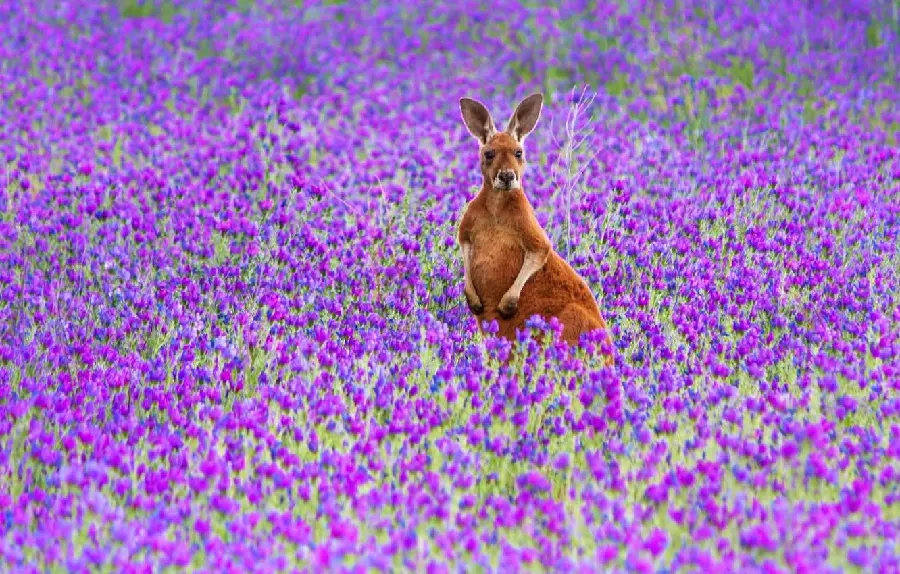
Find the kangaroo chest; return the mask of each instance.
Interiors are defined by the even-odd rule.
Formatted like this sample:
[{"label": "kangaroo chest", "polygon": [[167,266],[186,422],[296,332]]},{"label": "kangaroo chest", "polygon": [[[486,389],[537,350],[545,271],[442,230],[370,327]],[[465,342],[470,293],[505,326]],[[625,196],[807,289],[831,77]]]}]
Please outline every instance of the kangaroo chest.
[{"label": "kangaroo chest", "polygon": [[486,305],[495,306],[506,291],[513,283],[521,268],[524,261],[524,247],[515,229],[485,217],[485,222],[479,222],[472,231],[472,262],[471,273],[474,286]]}]

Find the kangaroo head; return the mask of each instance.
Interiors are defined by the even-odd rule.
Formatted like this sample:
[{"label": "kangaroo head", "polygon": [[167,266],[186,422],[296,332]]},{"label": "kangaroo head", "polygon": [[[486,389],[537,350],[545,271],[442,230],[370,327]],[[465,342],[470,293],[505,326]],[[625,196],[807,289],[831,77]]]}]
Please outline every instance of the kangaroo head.
[{"label": "kangaroo head", "polygon": [[525,138],[536,126],[542,108],[543,98],[541,94],[537,93],[526,97],[515,109],[504,132],[496,131],[493,119],[485,106],[479,101],[465,97],[460,99],[460,106],[463,120],[470,134],[479,141],[481,165],[484,181],[497,191],[508,191],[520,189],[525,166],[525,160],[523,144]]}]

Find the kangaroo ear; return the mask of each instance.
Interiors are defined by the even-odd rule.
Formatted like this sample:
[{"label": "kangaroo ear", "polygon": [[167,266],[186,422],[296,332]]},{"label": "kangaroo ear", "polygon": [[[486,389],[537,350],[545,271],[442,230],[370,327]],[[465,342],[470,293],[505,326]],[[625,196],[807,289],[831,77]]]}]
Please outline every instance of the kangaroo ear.
[{"label": "kangaroo ear", "polygon": [[494,121],[486,107],[480,102],[471,98],[463,97],[459,101],[462,117],[465,124],[470,134],[478,140],[482,145],[486,145],[496,132]]},{"label": "kangaroo ear", "polygon": [[509,121],[506,132],[512,136],[521,143],[525,138],[535,127],[540,116],[543,102],[543,96],[539,93],[535,93],[525,98],[517,107]]}]

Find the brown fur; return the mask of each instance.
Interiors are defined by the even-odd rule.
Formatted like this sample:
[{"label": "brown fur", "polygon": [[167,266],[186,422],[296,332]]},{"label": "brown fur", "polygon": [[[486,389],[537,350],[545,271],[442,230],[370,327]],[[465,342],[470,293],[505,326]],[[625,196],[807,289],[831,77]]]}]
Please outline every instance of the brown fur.
[{"label": "brown fur", "polygon": [[[538,222],[521,185],[525,164],[522,142],[537,123],[543,98],[536,94],[523,100],[512,117],[505,132],[496,132],[489,113],[479,102],[464,97],[460,102],[464,122],[481,145],[481,165],[484,182],[482,189],[468,205],[459,224],[457,238],[463,252],[466,284],[466,301],[482,330],[482,321],[498,321],[500,335],[514,342],[517,330],[524,329],[528,318],[537,314],[548,320],[555,316],[563,325],[562,338],[571,345],[578,345],[582,333],[607,327],[592,293],[583,279],[552,248],[550,241]],[[529,259],[529,253],[536,270],[524,283],[517,298],[515,292],[516,279]],[[497,178],[503,170],[514,172],[514,189]],[[467,244],[470,250],[468,266],[465,262]]]}]

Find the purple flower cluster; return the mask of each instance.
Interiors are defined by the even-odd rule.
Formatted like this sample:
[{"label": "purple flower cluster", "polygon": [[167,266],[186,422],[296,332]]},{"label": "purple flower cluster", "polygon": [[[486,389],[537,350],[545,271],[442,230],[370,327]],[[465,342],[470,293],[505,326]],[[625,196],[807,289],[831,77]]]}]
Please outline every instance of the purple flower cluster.
[{"label": "purple flower cluster", "polygon": [[[7,571],[328,571],[413,570],[433,573],[485,570],[788,572],[893,571],[900,569],[900,147],[900,17],[892,2],[589,2],[409,3],[156,1],[0,4],[0,569]],[[556,248],[585,277],[610,325],[617,363],[612,367],[558,342],[559,324],[531,321],[550,344],[481,337],[465,305],[454,226],[479,183],[474,145],[459,119],[458,97],[478,97],[500,116],[525,94],[540,89],[549,100],[529,144],[525,189]]]}]

